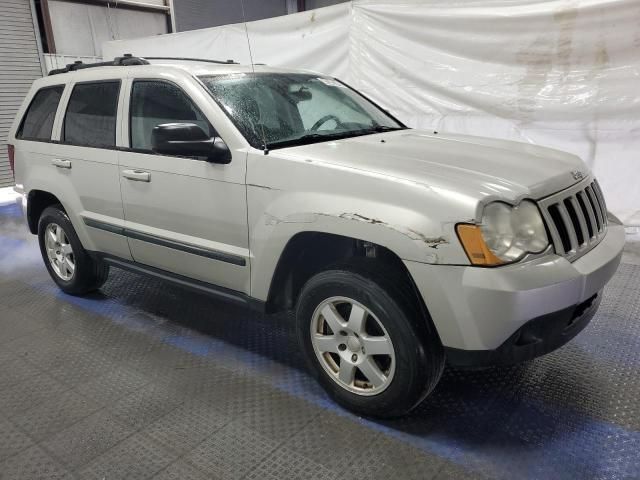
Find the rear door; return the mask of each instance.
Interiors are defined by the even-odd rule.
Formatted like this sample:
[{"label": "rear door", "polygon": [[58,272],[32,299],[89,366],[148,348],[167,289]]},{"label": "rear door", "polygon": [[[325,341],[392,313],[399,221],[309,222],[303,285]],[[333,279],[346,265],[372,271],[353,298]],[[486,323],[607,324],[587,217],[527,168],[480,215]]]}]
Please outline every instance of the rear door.
[{"label": "rear door", "polygon": [[55,145],[50,145],[49,166],[53,182],[72,189],[73,193],[64,195],[71,204],[68,209],[77,230],[82,229],[88,240],[84,245],[87,249],[102,252],[127,259],[131,259],[128,243],[122,232],[124,218],[120,191],[117,144],[118,128],[118,112],[121,107],[122,83],[120,78],[100,79],[70,83],[62,102],[64,115],[54,128]]},{"label": "rear door", "polygon": [[[246,149],[234,148],[233,140],[216,129],[223,120],[228,122],[201,86],[193,78],[158,74],[158,78],[131,78],[127,87],[128,114],[124,125],[123,137],[128,137],[129,149],[120,152],[119,159],[123,201],[126,223],[126,232],[134,261],[177,274],[245,293],[249,293],[249,256],[245,176],[246,162]],[[232,162],[225,165],[211,163],[201,159],[155,154],[151,148],[151,131],[155,126],[167,123],[196,123],[211,136],[219,136],[226,141],[232,151]]]}]

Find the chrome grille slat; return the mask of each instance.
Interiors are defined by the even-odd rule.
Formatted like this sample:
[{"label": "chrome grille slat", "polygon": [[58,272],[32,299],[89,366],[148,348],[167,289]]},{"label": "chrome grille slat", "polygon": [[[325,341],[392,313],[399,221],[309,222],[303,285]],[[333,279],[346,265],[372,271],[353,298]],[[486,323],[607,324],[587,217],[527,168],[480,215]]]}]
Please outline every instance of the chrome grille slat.
[{"label": "chrome grille slat", "polygon": [[602,232],[603,224],[603,220],[601,211],[599,203],[598,203],[594,193],[589,185],[585,190],[594,210],[596,215],[597,229],[598,233]]},{"label": "chrome grille slat", "polygon": [[571,220],[568,212],[563,202],[558,204],[558,209],[562,218],[564,225],[569,237],[569,241],[571,246],[569,252],[577,251],[579,246],[576,234]]},{"label": "chrome grille slat", "polygon": [[576,213],[582,234],[583,241],[581,247],[588,244],[590,237],[587,226],[585,217],[579,204],[578,203],[576,196],[571,196],[569,199]]},{"label": "chrome grille slat", "polygon": [[599,185],[597,181],[594,181],[591,186],[594,192],[599,203],[603,221],[603,225],[606,226],[607,224],[607,212],[605,202]]},{"label": "chrome grille slat", "polygon": [[[551,220],[551,221],[547,220],[546,224],[547,224],[551,238],[553,244],[558,254],[563,254],[565,253],[562,240],[555,221]],[[546,215],[550,217],[550,212],[545,208]],[[549,205],[549,207],[556,205]]]},{"label": "chrome grille slat", "polygon": [[548,229],[551,241],[557,254],[573,261],[589,251],[599,243],[606,233],[607,217],[605,202],[598,184],[593,178],[588,178],[567,189],[537,201]]},{"label": "chrome grille slat", "polygon": [[588,215],[588,219],[590,223],[593,234],[589,236],[590,240],[597,238],[597,230],[596,226],[597,224],[595,218],[595,212],[594,212],[590,202],[589,202],[584,191],[581,191],[576,194],[580,197],[587,210]]}]

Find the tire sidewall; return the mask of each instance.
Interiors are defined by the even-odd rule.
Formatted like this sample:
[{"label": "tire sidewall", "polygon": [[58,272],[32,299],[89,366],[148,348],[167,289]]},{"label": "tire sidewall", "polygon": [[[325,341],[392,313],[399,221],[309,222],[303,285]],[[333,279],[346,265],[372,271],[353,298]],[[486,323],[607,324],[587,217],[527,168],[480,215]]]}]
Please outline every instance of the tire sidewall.
[{"label": "tire sidewall", "polygon": [[[82,245],[68,216],[63,210],[57,207],[47,207],[43,212],[39,220],[38,227],[38,238],[41,254],[46,267],[50,275],[54,281],[64,292],[72,294],[80,293],[86,289],[86,285],[90,280],[94,269],[92,260]],[[47,226],[52,223],[58,224],[62,228],[70,243],[73,250],[75,262],[75,270],[73,276],[68,282],[59,277],[53,269],[47,254],[44,236]]]},{"label": "tire sidewall", "polygon": [[[304,352],[308,365],[320,383],[339,404],[368,416],[390,416],[401,415],[412,408],[423,399],[429,383],[425,377],[427,370],[427,357],[422,339],[423,334],[400,306],[391,298],[389,294],[374,282],[358,274],[342,271],[328,271],[315,276],[306,284],[300,297],[296,314],[298,339]],[[396,365],[394,374],[390,384],[382,392],[372,395],[359,395],[345,389],[336,383],[325,371],[315,353],[311,338],[311,321],[317,306],[325,300],[334,296],[348,297],[366,306],[375,315],[385,328],[393,345]]]}]

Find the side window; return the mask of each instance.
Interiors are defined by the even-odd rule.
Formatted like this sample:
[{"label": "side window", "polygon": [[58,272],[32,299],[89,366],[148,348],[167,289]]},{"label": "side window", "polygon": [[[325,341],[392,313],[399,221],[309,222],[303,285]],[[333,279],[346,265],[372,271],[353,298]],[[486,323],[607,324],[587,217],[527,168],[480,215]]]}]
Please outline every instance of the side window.
[{"label": "side window", "polygon": [[46,87],[39,90],[36,94],[31,102],[23,119],[19,131],[16,133],[18,138],[38,140],[50,140],[54,121],[58,105],[64,89],[64,85],[58,86]]},{"label": "side window", "polygon": [[151,135],[153,128],[160,124],[171,123],[193,123],[198,125],[211,137],[215,136],[215,131],[208,121],[194,104],[181,89],[174,85],[163,81],[140,80],[133,82],[130,106],[130,148],[151,151]]},{"label": "side window", "polygon": [[69,102],[64,122],[63,135],[62,141],[75,145],[97,147],[114,147],[116,142],[116,120],[120,81],[108,81],[110,82],[86,83],[77,84],[73,90]]}]

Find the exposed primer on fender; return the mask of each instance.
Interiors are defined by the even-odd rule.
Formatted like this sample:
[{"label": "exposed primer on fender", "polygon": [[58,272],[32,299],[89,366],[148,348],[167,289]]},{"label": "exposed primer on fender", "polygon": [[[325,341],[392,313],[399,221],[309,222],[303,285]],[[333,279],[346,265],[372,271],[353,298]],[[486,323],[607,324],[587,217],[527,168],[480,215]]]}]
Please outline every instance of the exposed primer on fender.
[{"label": "exposed primer on fender", "polygon": [[265,213],[265,225],[275,225],[283,223],[290,223],[294,224],[305,223],[314,223],[317,219],[318,214],[312,213],[300,213],[289,216],[285,219],[280,218],[269,213]]},{"label": "exposed primer on fender", "polygon": [[248,182],[247,187],[262,188],[260,189],[270,190],[274,190],[278,191],[281,189],[279,189],[264,185],[254,184],[249,183]]},{"label": "exposed primer on fender", "polygon": [[413,240],[424,242],[428,246],[432,248],[436,248],[440,245],[449,243],[447,239],[442,236],[433,238],[434,237],[428,237],[423,234],[412,229],[411,228],[390,224],[381,220],[364,216],[356,213],[344,213],[339,215],[340,218],[352,220],[361,221],[372,224],[378,224],[392,229],[407,236]]},{"label": "exposed primer on fender", "polygon": [[318,216],[323,216],[356,221],[367,223],[374,225],[380,225],[393,230],[406,236],[413,240],[422,242],[431,248],[436,249],[441,245],[451,243],[444,236],[434,237],[429,237],[410,228],[391,224],[378,219],[369,217],[356,213],[345,212],[341,214],[318,213],[306,214],[296,214],[286,219],[282,219],[270,214],[265,214],[265,225],[276,225],[282,223],[312,223],[316,220]]},{"label": "exposed primer on fender", "polygon": [[437,249],[440,245],[450,243],[447,239],[442,236],[438,237],[428,237],[421,233],[411,229],[406,229],[416,236],[431,248]]},{"label": "exposed primer on fender", "polygon": [[436,237],[428,237],[425,235],[410,228],[391,224],[378,219],[372,218],[356,213],[350,213],[344,212],[337,217],[349,220],[361,221],[375,225],[381,225],[405,235],[411,239],[425,243],[428,247],[436,249],[438,246],[450,243],[444,236]]}]

